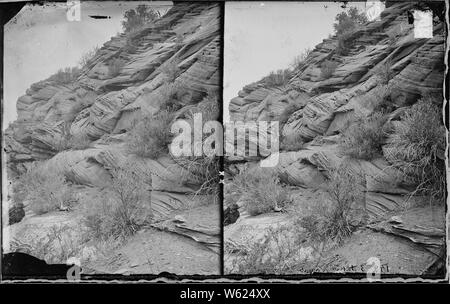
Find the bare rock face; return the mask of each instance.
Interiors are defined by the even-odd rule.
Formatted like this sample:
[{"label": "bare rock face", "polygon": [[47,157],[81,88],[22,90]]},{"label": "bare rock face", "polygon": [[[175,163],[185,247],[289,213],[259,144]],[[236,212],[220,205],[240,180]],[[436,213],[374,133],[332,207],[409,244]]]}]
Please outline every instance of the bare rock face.
[{"label": "bare rock face", "polygon": [[[202,101],[209,91],[219,89],[220,35],[220,6],[213,4],[176,4],[161,18],[131,35],[120,34],[104,44],[74,82],[62,85],[50,78],[32,85],[17,102],[18,119],[5,131],[8,171],[12,177],[25,171],[30,162],[48,159],[48,165],[61,168],[72,183],[101,187],[110,179],[109,170],[130,160],[142,164],[142,169],[151,173],[154,193],[154,211],[156,218],[164,218],[169,212],[192,204],[193,194],[200,187],[193,182],[181,184],[179,180],[180,171],[185,170],[175,163],[169,155],[157,160],[144,159],[131,154],[125,146],[133,120],[137,117],[150,116],[160,109],[156,97],[167,78],[160,67],[165,64],[175,64],[180,72],[175,77],[186,89],[185,105],[194,105]],[[73,136],[86,135],[90,142],[89,147],[78,150],[72,149],[61,151],[59,144],[67,131]],[[111,61],[120,58],[126,63],[118,73],[112,74],[107,71]]]},{"label": "bare rock face", "polygon": [[[337,167],[344,162],[353,173],[363,176],[364,197],[361,202],[367,217],[365,221],[377,238],[389,240],[391,248],[399,248],[417,259],[417,266],[407,268],[407,273],[425,273],[431,264],[443,262],[444,235],[445,223],[438,214],[442,212],[424,206],[426,198],[411,195],[417,185],[399,182],[399,174],[383,155],[371,160],[350,159],[342,154],[337,144],[341,133],[356,117],[367,117],[373,113],[380,100],[387,100],[391,109],[387,115],[389,121],[395,121],[421,96],[432,94],[442,95],[445,67],[444,61],[445,39],[444,21],[435,13],[433,23],[433,37],[428,39],[414,39],[413,25],[408,23],[408,11],[414,9],[414,3],[392,3],[382,12],[380,20],[366,23],[362,28],[354,31],[349,38],[349,47],[345,55],[337,51],[338,36],[325,39],[315,47],[300,66],[294,69],[289,79],[283,84],[274,85],[264,79],[246,86],[230,101],[229,112],[231,121],[280,121],[281,137],[299,135],[303,144],[296,151],[286,150],[281,144],[277,169],[281,183],[311,191],[321,192],[328,184],[328,169]],[[247,218],[242,216],[225,230],[225,242],[232,247],[242,239],[234,231],[243,231],[253,222],[264,217]],[[339,253],[348,260],[341,263],[350,263],[352,252],[364,253],[368,248],[361,250],[356,243],[360,239],[359,235],[351,238]],[[324,76],[320,68],[327,60],[337,63],[336,69],[330,75]],[[238,163],[255,161],[255,157],[227,158],[230,168]],[[407,266],[394,261],[396,272]],[[398,223],[389,218],[399,214]],[[258,155],[256,159],[261,161],[265,156]],[[261,234],[252,232],[251,238]],[[421,211],[424,216],[420,220],[418,215]],[[372,254],[379,249],[370,248]],[[289,106],[294,111],[286,112]],[[276,222],[269,220],[268,226]],[[389,148],[384,144],[383,151]],[[236,202],[230,201],[228,207]],[[375,240],[371,245],[377,246]]]}]

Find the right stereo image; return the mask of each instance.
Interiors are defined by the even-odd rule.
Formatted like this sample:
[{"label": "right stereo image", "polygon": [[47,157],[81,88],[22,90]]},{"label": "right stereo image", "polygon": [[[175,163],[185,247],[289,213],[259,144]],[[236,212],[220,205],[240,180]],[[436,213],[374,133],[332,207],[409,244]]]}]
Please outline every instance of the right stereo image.
[{"label": "right stereo image", "polygon": [[360,275],[370,278],[405,276],[443,278],[446,272],[446,128],[444,124],[444,86],[446,36],[445,3],[379,2],[300,2],[279,3],[225,2],[224,61],[223,89],[225,138],[223,223],[224,227],[224,274],[257,274],[290,275],[339,274],[350,277]]}]

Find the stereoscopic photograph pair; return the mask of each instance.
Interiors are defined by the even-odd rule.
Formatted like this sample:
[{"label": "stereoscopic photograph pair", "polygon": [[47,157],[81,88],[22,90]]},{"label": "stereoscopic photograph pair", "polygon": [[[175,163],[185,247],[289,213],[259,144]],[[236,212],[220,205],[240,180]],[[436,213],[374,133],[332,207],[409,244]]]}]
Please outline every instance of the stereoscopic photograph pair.
[{"label": "stereoscopic photograph pair", "polygon": [[448,26],[446,2],[374,1],[348,2],[220,2],[71,1],[65,2],[23,3],[4,7],[3,24],[2,133],[2,280],[57,279],[74,280],[141,279],[154,280],[167,275],[174,280],[195,278],[210,279],[283,278],[287,280],[347,278],[360,281],[405,278],[444,280],[447,275],[447,109],[444,88]]}]

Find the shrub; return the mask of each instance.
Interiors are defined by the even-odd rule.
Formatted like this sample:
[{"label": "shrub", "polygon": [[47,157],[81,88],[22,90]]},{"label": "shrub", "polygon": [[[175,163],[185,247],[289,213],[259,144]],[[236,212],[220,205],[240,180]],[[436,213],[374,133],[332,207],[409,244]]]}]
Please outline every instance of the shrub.
[{"label": "shrub", "polygon": [[76,135],[71,135],[69,138],[68,142],[68,146],[70,149],[77,150],[83,150],[89,148],[91,141],[88,135],[86,134],[80,134]]},{"label": "shrub", "polygon": [[291,64],[292,69],[297,69],[301,67],[306,59],[312,51],[312,49],[307,48],[298,55],[294,57],[294,58]]},{"label": "shrub", "polygon": [[95,46],[94,48],[88,51],[82,55],[79,61],[79,65],[80,65],[82,69],[87,67],[91,62],[95,56],[96,56],[100,49],[98,46]]},{"label": "shrub", "polygon": [[352,32],[364,23],[367,22],[367,18],[364,12],[360,12],[356,7],[350,7],[348,11],[339,13],[335,18],[335,23],[333,24],[338,41],[338,44],[336,50],[337,54],[344,56],[348,54],[349,48],[349,41]]},{"label": "shrub", "polygon": [[337,36],[337,42],[336,53],[339,55],[344,56],[348,55],[349,52],[351,47],[351,42],[350,37],[351,39],[351,33],[343,33]]},{"label": "shrub", "polygon": [[359,26],[367,22],[368,21],[367,17],[364,12],[360,12],[356,7],[349,7],[348,11],[337,14],[335,18],[335,22],[333,26],[337,35],[341,35],[342,34],[353,30]]},{"label": "shrub", "polygon": [[61,171],[56,168],[48,166],[45,166],[45,163],[34,163],[20,178],[19,183],[24,187],[22,195],[28,199],[30,203],[31,210],[37,214],[43,214],[59,208],[62,210],[68,208],[67,204],[73,200],[72,193],[64,175]]},{"label": "shrub", "polygon": [[220,166],[219,157],[182,157],[174,160],[185,169],[185,173],[183,174],[182,179],[184,184],[195,184],[200,185],[198,190],[195,193],[195,195],[214,195],[214,202],[219,202],[219,195],[220,187],[219,189],[220,177],[219,172]]},{"label": "shrub", "polygon": [[112,179],[110,184],[104,194],[103,199],[97,201],[83,209],[84,221],[86,225],[90,230],[94,238],[98,240],[107,240],[111,239],[118,240],[124,240],[129,236],[137,232],[140,228],[151,220],[150,202],[147,189],[150,182],[147,176],[132,163],[128,163],[122,168],[115,168],[110,171]]},{"label": "shrub", "polygon": [[249,245],[238,249],[239,253],[233,256],[233,250],[227,246],[227,252],[226,257],[229,257],[230,263],[226,263],[227,267],[226,272],[238,274],[288,274],[309,273],[314,270],[313,264],[310,260],[310,255],[302,251],[302,246],[297,240],[291,227],[284,226],[271,227],[266,230],[261,241],[254,241]]},{"label": "shrub", "polygon": [[234,177],[232,183],[232,188],[241,195],[241,199],[245,204],[245,208],[250,215],[257,215],[281,208],[289,202],[288,193],[281,185],[276,171],[271,169],[258,167],[251,170],[245,170]]},{"label": "shrub", "polygon": [[109,60],[108,69],[108,75],[112,77],[113,77],[117,76],[125,65],[126,61],[123,59],[119,58],[115,58],[110,61]]},{"label": "shrub", "polygon": [[381,153],[381,147],[383,143],[384,136],[383,127],[387,119],[385,115],[380,112],[376,112],[366,119],[359,117],[356,122],[349,126],[343,133],[340,140],[339,145],[341,152],[353,158],[364,159],[369,160]]},{"label": "shrub", "polygon": [[338,65],[338,63],[336,62],[327,60],[321,64],[321,76],[323,79],[327,79],[332,76]]},{"label": "shrub", "polygon": [[81,150],[85,149],[89,147],[91,141],[87,134],[82,134],[72,135],[70,132],[70,128],[68,123],[65,123],[62,128],[60,136],[56,140],[55,148],[59,152],[71,149],[76,150]]},{"label": "shrub", "polygon": [[298,104],[294,103],[290,103],[287,107],[283,109],[283,111],[280,116],[279,120],[280,128],[280,132],[281,130],[283,125],[286,124],[286,123],[291,115],[295,112],[301,108],[302,107]]},{"label": "shrub", "polygon": [[160,66],[160,68],[159,68],[162,74],[164,74],[165,77],[167,82],[174,82],[177,77],[179,76],[180,72],[180,67],[179,69],[178,64],[176,61],[172,60],[172,61],[167,62]]},{"label": "shrub", "polygon": [[150,6],[144,5],[137,5],[136,9],[132,9],[128,10],[124,13],[124,20],[121,22],[125,32],[129,32],[134,29],[141,27],[146,23],[154,21],[161,16],[159,12],[155,10]]},{"label": "shrub", "polygon": [[393,78],[394,74],[392,70],[392,63],[390,59],[388,59],[376,70],[376,74],[380,79],[382,83],[387,85],[392,78]]},{"label": "shrub", "polygon": [[158,93],[155,97],[155,103],[159,104],[161,110],[165,110],[170,112],[174,112],[182,108],[183,97],[186,93],[186,89],[183,84],[177,81],[173,83],[165,83],[159,88]]},{"label": "shrub", "polygon": [[12,239],[10,243],[12,253],[13,252],[22,252],[43,259],[48,263],[53,264],[65,264],[69,258],[76,257],[80,257],[82,262],[88,262],[90,257],[84,254],[85,244],[86,240],[84,231],[80,228],[74,227],[67,224],[60,224],[58,225],[54,225],[46,229],[45,233],[37,233],[30,237],[28,236],[23,239]]},{"label": "shrub", "polygon": [[302,148],[304,144],[303,139],[300,134],[296,133],[292,134],[290,134],[284,137],[281,143],[281,148],[286,151],[298,151]]},{"label": "shrub", "polygon": [[418,184],[415,193],[427,195],[438,200],[443,200],[445,196],[445,163],[444,159],[446,143],[445,134],[445,128],[442,122],[441,108],[436,104],[442,104],[442,97],[424,97],[406,111],[402,117],[400,122],[396,125],[394,133],[390,135],[388,142],[384,150],[386,159],[403,174],[402,178],[409,182]]},{"label": "shrub", "polygon": [[68,68],[61,69],[55,74],[49,77],[49,80],[53,81],[59,84],[68,84],[75,81],[79,77],[80,73],[80,69],[77,67],[66,67]]},{"label": "shrub", "polygon": [[391,97],[392,86],[390,85],[386,85],[384,90],[379,94],[375,95],[375,99],[372,103],[373,108],[375,112],[387,113],[391,113],[395,108],[396,107]]},{"label": "shrub", "polygon": [[128,148],[131,152],[143,157],[155,159],[163,154],[168,153],[168,146],[171,141],[170,125],[173,119],[173,114],[166,110],[164,110],[151,117],[145,117],[141,122],[137,123],[131,131],[131,134],[127,143]]},{"label": "shrub", "polygon": [[312,214],[306,216],[299,219],[299,223],[307,232],[311,240],[316,243],[321,244],[333,241],[340,243],[346,238],[349,237],[357,225],[360,224],[363,217],[359,218],[357,212],[359,212],[355,205],[363,202],[364,198],[363,185],[361,176],[350,171],[342,165],[339,169],[330,169],[330,180],[328,186],[328,190],[331,200],[330,205],[326,206],[324,204],[316,206]]},{"label": "shrub", "polygon": [[389,44],[391,45],[395,45],[398,39],[398,38],[402,33],[402,27],[400,26],[396,26],[391,30],[387,32]]},{"label": "shrub", "polygon": [[175,42],[177,45],[181,45],[182,44],[184,40],[184,36],[181,34],[177,34],[175,38]]},{"label": "shrub", "polygon": [[284,69],[286,70],[279,70],[275,72],[272,72],[267,76],[262,79],[266,86],[271,87],[278,86],[282,86],[287,84],[291,78],[292,76],[292,72],[288,69]]},{"label": "shrub", "polygon": [[194,114],[198,113],[202,115],[202,123],[206,123],[207,121],[218,120],[220,113],[220,107],[217,94],[215,91],[209,91],[206,97],[202,101],[186,111],[185,116],[187,120],[193,120]]}]

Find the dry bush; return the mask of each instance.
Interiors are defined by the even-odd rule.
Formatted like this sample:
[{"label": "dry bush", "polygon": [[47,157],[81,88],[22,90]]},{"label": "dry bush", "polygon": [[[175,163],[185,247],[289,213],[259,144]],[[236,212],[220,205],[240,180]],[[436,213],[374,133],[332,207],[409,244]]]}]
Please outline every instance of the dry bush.
[{"label": "dry bush", "polygon": [[140,156],[155,159],[169,151],[168,146],[171,142],[172,136],[170,131],[173,118],[173,114],[167,110],[163,110],[151,117],[146,117],[140,122],[136,124],[132,130],[127,142],[127,146],[130,152]]},{"label": "dry bush", "polygon": [[77,67],[66,67],[68,68],[61,69],[55,74],[49,77],[49,80],[52,81],[56,82],[58,84],[68,84],[74,82],[79,77],[80,73],[80,69]]},{"label": "dry bush", "polygon": [[287,107],[283,109],[283,111],[280,116],[279,121],[280,127],[280,131],[282,130],[282,126],[286,123],[291,115],[295,112],[301,108],[301,107],[299,104],[295,103],[289,103]]},{"label": "dry bush", "polygon": [[174,60],[162,64],[159,68],[160,72],[165,76],[166,82],[173,83],[176,79],[180,74],[180,67],[179,69],[178,64],[179,63]]},{"label": "dry bush", "polygon": [[302,67],[306,59],[312,51],[313,50],[308,48],[299,54],[300,55],[295,56],[291,64],[291,68],[295,70],[296,69],[298,69]]},{"label": "dry bush", "polygon": [[364,12],[360,12],[356,7],[350,7],[348,11],[337,14],[335,18],[335,23],[333,24],[338,41],[338,44],[336,49],[336,53],[343,56],[347,55],[349,51],[351,44],[351,40],[352,33],[356,30],[361,27],[361,25],[367,22],[367,18]]},{"label": "dry bush", "polygon": [[337,169],[333,169],[329,171],[330,178],[328,186],[328,191],[331,198],[330,205],[317,205],[311,215],[306,216],[299,219],[299,223],[307,232],[311,240],[318,244],[323,244],[329,241],[334,241],[339,244],[346,238],[349,237],[354,230],[364,219],[364,215],[361,215],[361,211],[356,208],[356,204],[362,204],[364,200],[364,180],[360,174],[356,174],[344,166],[342,166]]},{"label": "dry bush", "polygon": [[392,69],[392,63],[390,59],[388,59],[376,70],[376,74],[380,79],[382,83],[387,85],[392,78],[394,77],[394,73]]},{"label": "dry bush", "polygon": [[352,35],[351,32],[347,32],[337,36],[337,41],[336,54],[339,55],[344,56],[348,55],[351,47],[352,42],[351,39]]},{"label": "dry bush", "polygon": [[123,20],[122,22],[122,26],[125,32],[128,33],[134,29],[143,27],[146,23],[152,23],[161,17],[161,13],[148,5],[142,4],[133,9],[127,10],[124,14]]},{"label": "dry bush", "polygon": [[200,185],[199,189],[195,193],[195,195],[213,195],[213,202],[219,202],[220,188],[219,189],[220,177],[219,173],[220,169],[220,162],[218,157],[182,157],[175,159],[177,164],[184,168],[186,172],[182,178],[184,184],[193,184]]},{"label": "dry bush", "polygon": [[201,114],[202,122],[205,123],[208,121],[214,121],[218,120],[220,113],[220,107],[217,92],[213,90],[209,90],[206,96],[202,101],[186,111],[185,116],[186,119],[192,121],[194,117],[194,114]]},{"label": "dry bush", "polygon": [[326,61],[322,63],[320,68],[321,70],[321,76],[323,79],[327,79],[331,77],[336,69],[338,65],[338,63],[337,62],[326,60],[328,61]]},{"label": "dry bush", "polygon": [[442,104],[442,97],[437,98],[428,96],[423,98],[406,111],[402,117],[400,122],[396,125],[394,133],[390,135],[388,142],[384,150],[384,155],[389,162],[403,174],[401,178],[410,183],[418,184],[415,194],[422,194],[427,195],[439,201],[443,201],[445,197],[445,149],[446,145],[445,132],[445,128],[442,122],[442,117],[440,105]]},{"label": "dry bush", "polygon": [[11,250],[15,252],[22,252],[43,259],[48,263],[55,264],[65,264],[70,257],[81,257],[84,263],[89,257],[83,255],[83,249],[85,248],[86,236],[84,232],[81,228],[77,229],[66,224],[59,224],[50,227],[45,234],[35,236],[26,240],[22,240],[14,239],[10,241]]},{"label": "dry bush", "polygon": [[72,149],[73,150],[81,150],[85,149],[89,147],[91,141],[87,134],[82,134],[72,135],[70,132],[70,127],[68,123],[65,123],[61,130],[61,134],[56,140],[55,149],[59,152]]},{"label": "dry bush", "polygon": [[396,106],[391,97],[392,87],[391,85],[386,85],[386,89],[381,93],[379,95],[375,96],[376,98],[374,102],[372,102],[372,104],[374,112],[389,113],[391,113],[396,107]]},{"label": "dry bush", "polygon": [[155,98],[155,103],[159,104],[161,110],[165,110],[171,112],[175,112],[182,108],[183,104],[183,95],[187,94],[187,90],[184,84],[180,82],[173,82],[171,83],[166,83],[161,86],[158,91],[158,95]]},{"label": "dry bush", "polygon": [[292,77],[292,72],[288,69],[284,69],[286,70],[279,70],[275,72],[271,72],[270,74],[262,79],[266,86],[270,87],[281,86],[286,85]]},{"label": "dry bush", "polygon": [[304,145],[304,143],[303,139],[299,133],[293,133],[295,134],[290,134],[286,136],[282,139],[281,145],[280,145],[282,150],[289,151],[298,151],[302,149]]},{"label": "dry bush", "polygon": [[380,112],[376,112],[367,118],[360,117],[343,132],[339,142],[340,151],[346,155],[353,158],[370,160],[380,154],[385,135],[383,128],[387,119],[387,116]]},{"label": "dry bush", "polygon": [[150,222],[152,216],[150,206],[150,200],[148,186],[151,182],[148,174],[144,173],[133,163],[128,163],[122,168],[115,168],[110,171],[112,179],[110,184],[104,194],[103,198],[83,208],[84,222],[91,232],[94,238],[98,240],[124,240],[129,236],[134,234],[144,225]]},{"label": "dry bush", "polygon": [[68,147],[73,150],[83,150],[89,148],[91,141],[88,135],[86,134],[80,134],[76,135],[71,135],[68,142]]},{"label": "dry bush", "polygon": [[288,192],[281,186],[277,172],[273,169],[256,167],[252,169],[243,171],[233,177],[231,188],[239,194],[241,195],[241,199],[245,204],[245,208],[250,215],[257,215],[269,212],[277,208],[281,208],[290,202]]},{"label": "dry bush", "polygon": [[[309,273],[313,271],[314,266],[308,255],[302,252],[302,247],[295,234],[294,229],[286,226],[279,226],[277,227],[271,227],[267,229],[261,241],[251,242],[251,245],[233,250],[227,247],[227,253],[225,256],[230,257],[230,264],[227,268],[227,273],[240,274],[290,274]],[[234,255],[238,250],[239,254]]]},{"label": "dry bush", "polygon": [[110,60],[108,64],[108,74],[110,77],[114,77],[118,75],[120,75],[119,74],[124,66],[125,66],[126,62],[124,59],[119,58],[115,58],[111,60]]},{"label": "dry bush", "polygon": [[24,187],[22,195],[29,200],[31,209],[37,214],[42,214],[59,209],[65,209],[69,203],[73,200],[72,192],[67,182],[64,174],[56,168],[45,166],[45,163],[33,163],[30,167],[19,179],[19,184]]},{"label": "dry bush", "polygon": [[336,15],[335,22],[333,26],[337,35],[340,35],[347,32],[352,31],[356,29],[368,21],[367,17],[364,11],[360,12],[357,7],[351,7],[346,11],[342,12]]},{"label": "dry bush", "polygon": [[80,65],[82,69],[87,67],[92,61],[95,57],[99,51],[101,49],[97,46],[94,47],[94,48],[88,51],[82,55],[79,61],[79,65]]}]

